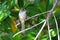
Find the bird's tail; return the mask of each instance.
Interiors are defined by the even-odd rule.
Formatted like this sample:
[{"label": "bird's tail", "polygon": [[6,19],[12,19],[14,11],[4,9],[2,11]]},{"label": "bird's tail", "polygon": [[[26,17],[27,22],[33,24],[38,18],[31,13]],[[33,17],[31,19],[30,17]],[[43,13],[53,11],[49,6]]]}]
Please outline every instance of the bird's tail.
[{"label": "bird's tail", "polygon": [[[25,21],[21,21],[21,31],[25,29]],[[24,31],[23,33],[25,33]]]}]

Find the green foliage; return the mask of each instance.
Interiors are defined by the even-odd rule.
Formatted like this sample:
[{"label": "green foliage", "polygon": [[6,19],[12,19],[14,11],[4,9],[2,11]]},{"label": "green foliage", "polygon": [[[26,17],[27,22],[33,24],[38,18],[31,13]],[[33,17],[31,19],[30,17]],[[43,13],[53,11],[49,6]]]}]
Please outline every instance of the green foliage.
[{"label": "green foliage", "polygon": [[[13,29],[12,29],[12,24],[14,21],[14,23],[13,27],[14,28],[14,26],[17,24],[15,24],[18,18],[19,11],[22,7],[26,7],[25,8],[27,11],[27,17],[30,17],[37,14],[41,14],[43,12],[50,10],[52,8],[54,0],[35,0],[31,2],[32,1],[26,0],[0,0],[0,40],[34,40],[34,39],[36,35],[40,29],[42,24],[37,26],[36,28],[26,31],[26,33],[24,35],[20,34],[13,38],[12,37],[15,33],[12,32],[12,30],[15,30]],[[27,29],[28,25],[29,27],[40,22],[45,19],[47,14],[43,14],[43,15],[33,18],[27,21],[26,20],[26,25],[25,25]],[[55,24],[53,17],[51,17],[50,20],[50,24],[51,30],[50,28],[51,34],[52,38],[53,37],[57,36]],[[38,40],[49,40],[47,27],[45,27],[41,34],[38,38]],[[54,11],[54,13],[56,16],[58,23],[59,25],[60,23],[60,6],[58,5]],[[17,31],[15,32],[21,31],[19,30],[21,29],[19,25],[17,28]],[[59,32],[60,30],[60,24],[59,26]],[[12,21],[13,18],[15,20]]]}]

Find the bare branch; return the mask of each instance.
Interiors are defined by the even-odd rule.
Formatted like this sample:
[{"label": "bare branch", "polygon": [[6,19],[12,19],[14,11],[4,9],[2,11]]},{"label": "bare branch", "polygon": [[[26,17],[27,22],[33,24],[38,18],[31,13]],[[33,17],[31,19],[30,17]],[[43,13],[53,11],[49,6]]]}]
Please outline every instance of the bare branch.
[{"label": "bare branch", "polygon": [[48,22],[51,15],[57,5],[58,1],[59,0],[55,0],[55,4],[54,2],[52,9],[49,11],[46,21],[47,19],[47,23]]},{"label": "bare branch", "polygon": [[53,12],[53,15],[56,25],[57,32],[58,36],[58,40],[59,40],[59,32],[57,20]]},{"label": "bare branch", "polygon": [[50,29],[49,22],[47,22],[48,30],[48,32],[50,40],[53,40],[51,38]]},{"label": "bare branch", "polygon": [[35,25],[24,30],[20,31],[13,35],[13,37],[14,37],[19,34],[26,31],[35,27],[44,22],[45,20],[41,21],[40,23],[36,24]]},{"label": "bare branch", "polygon": [[42,27],[39,31],[37,35],[34,40],[37,40],[38,37],[42,31],[46,24],[46,19]]},{"label": "bare branch", "polygon": [[26,21],[30,19],[38,16],[46,13],[50,11],[45,11],[47,12],[40,13],[33,16],[26,19]]},{"label": "bare branch", "polygon": [[52,8],[51,11],[54,11],[55,7],[56,8],[58,1],[59,0],[55,0],[55,3],[54,3]]},{"label": "bare branch", "polygon": [[16,26],[20,25],[20,23],[19,21],[16,25]]}]

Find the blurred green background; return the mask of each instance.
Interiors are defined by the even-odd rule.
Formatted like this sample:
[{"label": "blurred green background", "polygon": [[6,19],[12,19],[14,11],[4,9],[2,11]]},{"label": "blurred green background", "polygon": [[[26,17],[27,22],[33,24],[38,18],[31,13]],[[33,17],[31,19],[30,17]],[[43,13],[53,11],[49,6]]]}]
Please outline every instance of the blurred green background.
[{"label": "blurred green background", "polygon": [[[13,38],[12,37],[14,34],[21,30],[21,25],[17,26],[17,29],[16,27],[16,26],[15,26],[19,17],[18,18],[19,11],[22,7],[26,7],[25,8],[27,11],[27,18],[37,14],[41,14],[43,12],[47,11],[51,9],[55,0],[0,0],[0,40],[35,40],[33,39],[37,36],[36,35],[40,29],[43,23],[40,25],[39,25],[36,27],[30,30],[26,31],[24,35],[20,34]],[[47,14],[43,14],[43,15],[38,16],[31,19],[27,21],[26,22],[25,24],[26,28],[31,27],[36,24],[40,22],[45,19]],[[53,40],[57,40],[57,34],[56,28],[55,24],[56,26],[54,19],[52,15],[50,18],[50,28],[52,39]],[[38,36],[38,40],[49,40],[48,32],[47,25],[46,25],[44,29],[41,33],[39,37]],[[60,5],[60,0],[57,1],[59,1],[57,6],[54,11],[54,13],[56,16],[58,23],[59,29],[59,33],[60,31],[60,7],[59,3]]]}]

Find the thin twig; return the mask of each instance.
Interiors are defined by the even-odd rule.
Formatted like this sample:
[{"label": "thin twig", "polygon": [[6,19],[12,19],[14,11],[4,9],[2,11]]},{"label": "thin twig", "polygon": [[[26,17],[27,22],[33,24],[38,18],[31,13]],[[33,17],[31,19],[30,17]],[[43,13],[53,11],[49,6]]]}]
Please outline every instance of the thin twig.
[{"label": "thin twig", "polygon": [[42,31],[46,24],[48,22],[51,15],[51,11],[49,11],[46,19],[43,25],[42,26],[42,27],[39,31],[34,40],[37,40],[38,37]]},{"label": "thin twig", "polygon": [[13,37],[14,37],[19,34],[26,31],[35,27],[44,22],[45,20],[41,21],[40,23],[36,24],[35,25],[24,30],[20,31],[13,35]]},{"label": "thin twig", "polygon": [[49,20],[47,23],[48,29],[49,39],[52,40],[51,37],[50,31]]},{"label": "thin twig", "polygon": [[57,5],[58,1],[59,0],[55,0],[55,4],[54,2],[52,9],[51,10],[51,12],[53,12]]},{"label": "thin twig", "polygon": [[20,25],[20,23],[19,21],[16,25],[16,26]]},{"label": "thin twig", "polygon": [[58,36],[58,40],[59,40],[59,32],[57,20],[53,12],[53,15],[56,25],[57,32]]},{"label": "thin twig", "polygon": [[26,19],[26,21],[30,19],[38,16],[46,13],[50,11],[45,11],[47,12],[40,13],[30,17]]},{"label": "thin twig", "polygon": [[50,17],[54,10],[57,5],[58,1],[59,0],[55,0],[55,4],[54,2],[52,9],[50,10],[46,19],[47,23],[49,21]]},{"label": "thin twig", "polygon": [[37,40],[38,37],[42,31],[46,24],[46,19],[42,27],[39,31],[37,35],[34,40]]}]

